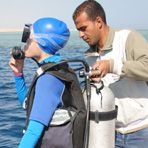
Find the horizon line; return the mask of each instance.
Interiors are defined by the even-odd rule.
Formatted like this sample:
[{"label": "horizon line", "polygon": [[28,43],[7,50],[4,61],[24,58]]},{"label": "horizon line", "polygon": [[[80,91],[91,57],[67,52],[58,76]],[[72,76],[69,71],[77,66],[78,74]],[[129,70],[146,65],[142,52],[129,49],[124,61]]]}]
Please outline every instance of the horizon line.
[{"label": "horizon line", "polygon": [[0,32],[22,32],[23,30],[22,29],[18,29],[6,28],[0,28]]},{"label": "horizon line", "polygon": [[[14,28],[16,29],[10,28],[0,28],[0,32],[22,32],[24,30],[22,29],[18,29]],[[75,28],[71,28],[68,30],[72,31],[76,31],[76,29]]]},{"label": "horizon line", "polygon": [[[22,32],[23,30],[24,29],[20,29],[14,28],[16,29],[12,28],[0,28],[0,32]],[[75,28],[71,28],[68,30],[73,31],[77,31],[77,29]],[[148,29],[135,29],[138,30],[148,30]]]}]

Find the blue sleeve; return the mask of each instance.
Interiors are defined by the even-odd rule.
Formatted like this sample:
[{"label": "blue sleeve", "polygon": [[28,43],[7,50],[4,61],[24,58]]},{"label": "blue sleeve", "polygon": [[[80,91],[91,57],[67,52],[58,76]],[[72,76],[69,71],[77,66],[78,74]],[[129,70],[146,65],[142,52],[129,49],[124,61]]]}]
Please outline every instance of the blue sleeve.
[{"label": "blue sleeve", "polygon": [[23,75],[21,76],[15,76],[16,90],[18,98],[21,104],[22,106],[23,104],[23,103],[26,97],[27,93],[27,88],[25,84],[24,76]]},{"label": "blue sleeve", "polygon": [[37,81],[37,82],[35,90],[35,96],[34,100],[33,105],[30,116],[30,119],[33,120],[37,121],[47,126],[48,126],[49,123],[51,119],[53,114],[58,107],[61,106],[62,102],[62,97],[64,90],[65,86],[63,82],[54,76],[48,74],[44,74],[44,75],[40,77]]},{"label": "blue sleeve", "polygon": [[29,124],[27,130],[24,135],[20,143],[19,148],[27,148],[25,147],[30,148],[34,148],[38,141],[41,136],[42,133],[44,128],[44,125],[38,122],[31,120],[30,119]]}]

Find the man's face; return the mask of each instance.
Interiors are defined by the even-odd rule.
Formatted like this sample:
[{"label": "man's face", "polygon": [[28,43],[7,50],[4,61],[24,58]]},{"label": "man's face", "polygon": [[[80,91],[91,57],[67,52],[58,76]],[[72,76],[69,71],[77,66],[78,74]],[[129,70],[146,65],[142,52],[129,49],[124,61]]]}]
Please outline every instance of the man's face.
[{"label": "man's face", "polygon": [[94,45],[98,44],[99,40],[99,36],[100,32],[99,27],[100,29],[99,25],[100,25],[97,20],[97,19],[93,21],[88,19],[87,14],[84,12],[82,12],[75,20],[75,25],[77,29],[79,32],[80,38],[81,38],[91,46]]}]

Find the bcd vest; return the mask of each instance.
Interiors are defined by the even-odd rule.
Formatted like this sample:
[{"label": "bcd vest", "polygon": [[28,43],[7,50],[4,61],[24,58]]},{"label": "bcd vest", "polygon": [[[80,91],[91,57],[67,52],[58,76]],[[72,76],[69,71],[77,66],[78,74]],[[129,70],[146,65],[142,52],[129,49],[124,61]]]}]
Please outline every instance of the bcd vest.
[{"label": "bcd vest", "polygon": [[46,73],[53,75],[63,81],[65,85],[65,89],[62,98],[63,104],[62,108],[58,109],[57,110],[55,114],[57,114],[54,116],[53,114],[53,118],[60,112],[63,111],[63,113],[67,112],[70,118],[69,119],[59,123],[58,124],[51,121],[48,127],[46,127],[36,147],[47,148],[83,148],[85,129],[86,115],[86,111],[83,97],[79,83],[79,82],[75,73],[72,69],[68,67],[68,64],[58,64],[48,63],[43,65],[37,70],[39,72],[35,76],[29,90],[28,95],[26,102],[27,114],[26,125],[25,129],[27,128],[29,120],[29,118],[33,103],[34,99],[35,91],[35,86],[37,81],[40,76]]}]

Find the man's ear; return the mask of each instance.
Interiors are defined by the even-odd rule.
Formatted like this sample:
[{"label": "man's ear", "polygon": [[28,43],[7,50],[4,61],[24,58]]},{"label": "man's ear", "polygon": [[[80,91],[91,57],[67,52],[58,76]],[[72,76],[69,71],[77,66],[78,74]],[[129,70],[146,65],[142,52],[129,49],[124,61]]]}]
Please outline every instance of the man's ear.
[{"label": "man's ear", "polygon": [[99,28],[101,28],[103,23],[102,18],[99,16],[97,16],[95,21],[96,21],[97,24]]}]

